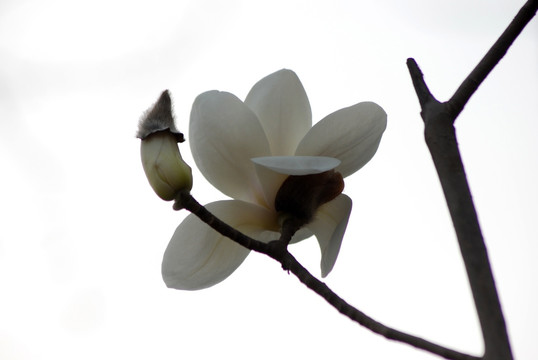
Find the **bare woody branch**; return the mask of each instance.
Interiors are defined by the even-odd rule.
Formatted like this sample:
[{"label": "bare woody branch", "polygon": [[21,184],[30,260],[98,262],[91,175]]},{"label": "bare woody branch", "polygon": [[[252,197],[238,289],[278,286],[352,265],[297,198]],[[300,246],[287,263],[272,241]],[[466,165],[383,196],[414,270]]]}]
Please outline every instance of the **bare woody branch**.
[{"label": "bare woody branch", "polygon": [[408,59],[407,63],[421,108],[421,113],[425,126],[425,138],[437,171],[454,226],[467,272],[484,339],[485,349],[484,360],[509,360],[513,358],[507,331],[488,256],[457,143],[454,121],[477,88],[500,60],[525,26],[536,13],[538,6],[538,0],[529,0],[523,7],[505,31],[463,83],[448,102],[441,103],[431,94],[424,80],[423,75],[414,59]]}]

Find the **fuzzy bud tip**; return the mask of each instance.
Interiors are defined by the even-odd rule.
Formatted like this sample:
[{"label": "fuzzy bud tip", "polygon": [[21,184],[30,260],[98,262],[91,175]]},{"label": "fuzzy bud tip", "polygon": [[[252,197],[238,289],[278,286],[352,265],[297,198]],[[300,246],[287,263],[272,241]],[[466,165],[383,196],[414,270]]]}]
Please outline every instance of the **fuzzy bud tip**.
[{"label": "fuzzy bud tip", "polygon": [[139,126],[136,137],[143,140],[151,134],[161,131],[168,131],[173,134],[177,141],[178,142],[184,142],[184,136],[181,132],[177,130],[174,123],[174,119],[172,111],[172,104],[169,91],[165,89],[162,93],[156,103],[145,112],[139,122]]}]

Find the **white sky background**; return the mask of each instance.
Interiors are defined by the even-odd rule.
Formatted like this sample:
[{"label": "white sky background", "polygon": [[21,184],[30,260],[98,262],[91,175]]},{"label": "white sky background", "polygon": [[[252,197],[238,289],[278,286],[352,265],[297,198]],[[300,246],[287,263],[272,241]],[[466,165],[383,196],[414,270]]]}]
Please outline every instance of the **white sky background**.
[{"label": "white sky background", "polygon": [[[419,107],[404,61],[409,57],[417,59],[436,98],[446,101],[508,24],[524,1],[429,1],[132,1],[2,0],[0,6],[0,359],[293,359],[437,359],[426,353],[382,338],[349,321],[267,258],[253,253],[227,281],[205,291],[185,292],[167,289],[161,279],[160,262],[169,238],[186,213],[176,213],[153,193],[144,176],[139,157],[139,140],[134,137],[139,117],[166,88],[172,92],[178,126],[186,135],[191,103],[200,92],[213,89],[230,91],[243,99],[254,82],[283,67],[293,69],[302,81],[311,102],[314,122],[336,110],[366,100],[376,101],[388,112],[388,126],[376,157],[364,168],[346,180],[346,192],[355,203],[339,259],[325,282],[345,299],[374,318],[392,326],[463,351],[480,354],[483,346],[463,265],[436,174],[423,138]],[[537,258],[538,172],[538,26],[535,18],[475,95],[457,121],[458,136],[505,313],[515,355],[519,359],[538,359],[538,271]],[[318,277],[319,251],[313,238],[290,249]],[[225,198],[195,169],[194,196],[203,203]],[[180,146],[185,159],[194,167],[188,144]]]}]

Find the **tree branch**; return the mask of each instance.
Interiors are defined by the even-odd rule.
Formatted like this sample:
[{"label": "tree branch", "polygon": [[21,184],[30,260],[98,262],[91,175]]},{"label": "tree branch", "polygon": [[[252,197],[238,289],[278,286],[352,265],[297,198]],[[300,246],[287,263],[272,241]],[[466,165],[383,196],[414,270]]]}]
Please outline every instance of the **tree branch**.
[{"label": "tree branch", "polygon": [[523,7],[501,36],[467,78],[448,102],[442,103],[436,100],[429,90],[424,80],[422,73],[414,59],[408,59],[407,63],[413,83],[421,108],[421,113],[425,126],[425,138],[438,174],[455,229],[468,277],[482,331],[485,347],[484,360],[508,360],[513,358],[504,318],[488,256],[470,191],[458,146],[455,129],[453,123],[474,92],[504,55],[515,39],[537,11],[538,0],[529,0]]},{"label": "tree branch", "polygon": [[389,327],[373,319],[349,304],[332,291],[327,285],[316,278],[305,268],[299,263],[287,249],[287,245],[293,233],[297,230],[297,226],[292,222],[284,224],[281,239],[266,243],[251,238],[231,227],[213,215],[193,198],[190,194],[181,193],[176,201],[182,205],[173,207],[176,209],[185,208],[218,232],[245,247],[251,250],[267,255],[280,263],[284,269],[290,271],[305,285],[323,298],[337,310],[344,315],[375,333],[383,336],[388,339],[401,342],[443,357],[447,359],[458,360],[479,360],[480,358],[459,352]]},{"label": "tree branch", "polygon": [[535,15],[538,9],[538,0],[528,0],[515,17],[503,33],[473,70],[463,82],[449,101],[449,111],[454,120],[463,109],[465,105],[480,85],[492,70],[507,52],[509,48],[525,27]]}]

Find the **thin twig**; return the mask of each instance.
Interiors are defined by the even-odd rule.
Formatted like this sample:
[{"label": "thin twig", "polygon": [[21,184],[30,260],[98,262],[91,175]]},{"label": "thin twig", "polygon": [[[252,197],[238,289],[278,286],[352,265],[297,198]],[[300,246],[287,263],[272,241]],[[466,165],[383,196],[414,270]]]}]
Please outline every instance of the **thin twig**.
[{"label": "thin twig", "polygon": [[424,80],[422,71],[420,69],[414,59],[411,58],[407,60],[407,65],[410,72],[412,81],[420,104],[422,108],[427,104],[437,100],[433,96]]},{"label": "thin twig", "polygon": [[528,0],[515,17],[503,33],[473,70],[463,82],[449,101],[449,111],[454,120],[463,109],[467,102],[491,71],[504,56],[507,52],[509,48],[525,27],[535,15],[538,10],[538,0]]},{"label": "thin twig", "polygon": [[215,230],[228,238],[249,249],[269,256],[282,264],[283,268],[294,274],[302,283],[322,297],[339,312],[373,332],[383,336],[388,339],[401,342],[443,357],[447,359],[458,360],[479,360],[480,358],[453,350],[431,342],[422,338],[405,333],[387,326],[373,319],[349,304],[332,291],[327,285],[316,278],[305,268],[299,263],[287,249],[287,240],[296,230],[294,225],[290,224],[286,235],[281,237],[281,239],[266,243],[253,239],[231,227],[216,217],[196,201],[190,194],[182,193],[179,200],[183,208],[191,212]]}]

